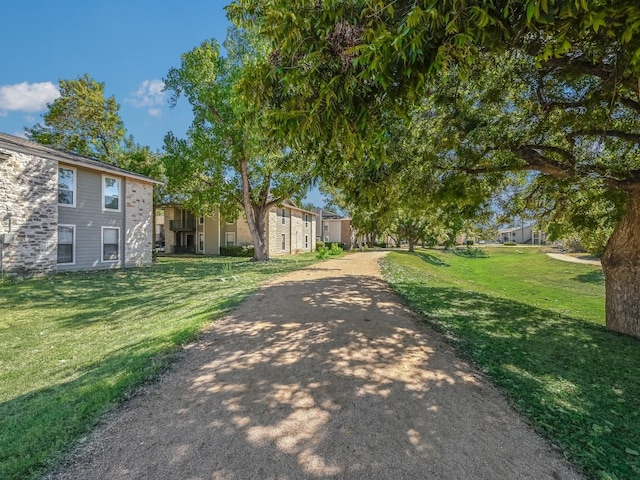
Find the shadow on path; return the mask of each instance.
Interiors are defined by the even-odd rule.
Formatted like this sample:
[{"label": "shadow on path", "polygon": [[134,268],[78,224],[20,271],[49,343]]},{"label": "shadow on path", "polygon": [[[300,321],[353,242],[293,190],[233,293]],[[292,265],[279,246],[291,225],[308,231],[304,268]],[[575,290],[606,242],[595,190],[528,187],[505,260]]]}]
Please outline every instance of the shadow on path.
[{"label": "shadow on path", "polygon": [[199,342],[187,348],[182,359],[160,384],[133,400],[72,467],[57,478],[278,479],[325,478],[366,479],[508,479],[579,478],[558,455],[524,425],[491,386],[487,384],[432,331],[417,323],[378,277],[357,275],[358,265],[345,272],[343,259],[300,271],[260,290],[226,318],[214,324]]}]

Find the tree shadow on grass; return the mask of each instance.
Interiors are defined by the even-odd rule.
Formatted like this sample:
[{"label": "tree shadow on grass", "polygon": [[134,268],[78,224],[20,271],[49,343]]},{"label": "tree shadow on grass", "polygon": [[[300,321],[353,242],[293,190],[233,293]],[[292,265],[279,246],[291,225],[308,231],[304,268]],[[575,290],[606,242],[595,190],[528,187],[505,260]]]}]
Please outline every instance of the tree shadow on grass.
[{"label": "tree shadow on grass", "polygon": [[637,443],[633,438],[640,428],[640,344],[637,340],[608,332],[604,327],[518,302],[451,287],[441,287],[407,282],[393,285],[409,305],[424,315],[428,322],[450,335],[462,353],[472,359],[504,389],[516,407],[533,420],[535,425],[556,443],[567,449],[570,455],[590,473],[603,472],[614,478],[640,478],[640,457],[628,454],[637,450]]},{"label": "tree shadow on grass", "polygon": [[595,270],[586,274],[581,274],[574,277],[578,282],[582,283],[586,283],[598,285],[604,285],[605,281],[604,276],[602,270]]},{"label": "tree shadow on grass", "polygon": [[14,479],[41,478],[42,474],[60,462],[81,437],[94,427],[102,416],[115,408],[134,392],[134,388],[152,379],[172,361],[170,350],[152,349],[147,345],[140,343],[112,352],[99,362],[86,366],[73,378],[50,387],[34,391],[11,399],[0,404],[0,441],[3,447],[0,451],[0,479]]},{"label": "tree shadow on grass", "polygon": [[439,267],[446,267],[451,266],[436,255],[429,254],[425,252],[416,252],[410,253],[406,252],[399,252],[401,253],[411,255],[419,258],[426,263]]}]

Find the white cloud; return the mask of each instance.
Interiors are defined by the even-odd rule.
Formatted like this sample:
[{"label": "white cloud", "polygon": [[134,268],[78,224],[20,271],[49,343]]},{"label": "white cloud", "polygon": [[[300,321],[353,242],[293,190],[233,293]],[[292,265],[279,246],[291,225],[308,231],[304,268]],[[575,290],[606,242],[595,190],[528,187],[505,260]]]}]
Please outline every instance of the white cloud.
[{"label": "white cloud", "polygon": [[[126,101],[136,107],[149,107],[161,105],[164,103],[165,97],[165,93],[163,92],[164,86],[164,82],[160,80],[144,80],[140,85],[137,91],[124,101]],[[149,113],[154,116],[156,111],[160,109],[150,109]]]},{"label": "white cloud", "polygon": [[161,109],[157,108],[150,108],[148,111],[149,115],[153,117],[160,117],[162,112]]},{"label": "white cloud", "polygon": [[43,111],[46,107],[47,103],[51,102],[60,96],[57,86],[50,82],[32,83],[23,82],[18,84],[0,86],[0,112],[13,111],[34,112]]}]

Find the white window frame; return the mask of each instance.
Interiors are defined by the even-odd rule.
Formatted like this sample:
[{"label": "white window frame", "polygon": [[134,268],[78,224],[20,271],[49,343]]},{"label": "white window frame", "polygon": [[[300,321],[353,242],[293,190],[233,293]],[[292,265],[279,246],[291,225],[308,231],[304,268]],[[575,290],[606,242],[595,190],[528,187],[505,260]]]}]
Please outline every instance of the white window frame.
[{"label": "white window frame", "polygon": [[[76,225],[66,224],[58,224],[58,228],[63,227],[72,228],[73,231],[72,236],[72,261],[70,262],[57,262],[58,265],[74,265],[76,262]],[[57,245],[59,245],[59,239],[58,237],[58,241]]]},{"label": "white window frame", "polygon": [[[103,174],[102,177],[102,212],[122,212],[122,178],[114,176]],[[107,208],[105,200],[106,198],[106,179],[116,180],[118,183],[118,209]]]},{"label": "white window frame", "polygon": [[329,225],[327,224],[323,224],[323,230],[324,232],[328,232],[329,230]]},{"label": "white window frame", "polygon": [[281,234],[282,238],[281,251],[286,251],[286,234],[284,233]]},{"label": "white window frame", "polygon": [[[236,246],[236,236],[235,232],[225,232],[225,247],[234,246]],[[232,245],[229,245],[229,238],[233,238]]]},{"label": "white window frame", "polygon": [[199,225],[204,225],[204,216],[200,216],[198,221]]},{"label": "white window frame", "polygon": [[305,249],[308,249],[309,247],[309,235],[307,234],[305,234]]},{"label": "white window frame", "polygon": [[309,215],[307,214],[305,214],[304,217],[305,228],[308,228],[309,224]]},{"label": "white window frame", "polygon": [[326,242],[324,243],[329,242],[329,236],[324,236],[323,239],[323,241]]},{"label": "white window frame", "polygon": [[199,252],[204,253],[205,247],[205,243],[204,232],[198,232],[198,246],[197,244],[198,250]]},{"label": "white window frame", "polygon": [[[101,263],[116,263],[120,261],[121,255],[121,231],[120,227],[108,226],[101,226],[101,236],[100,255]],[[107,260],[104,259],[104,235],[105,229],[112,229],[117,230],[118,234],[118,255],[117,259],[113,259]]]},{"label": "white window frame", "polygon": [[286,224],[286,209],[283,207],[281,210],[281,214],[282,224]]},{"label": "white window frame", "polygon": [[[61,169],[69,170],[73,172],[73,188],[71,189],[73,201],[71,204],[63,203],[59,203],[59,194],[58,197],[58,206],[69,207],[74,208],[76,207],[77,187],[77,169],[73,167],[63,166],[58,166],[58,180],[59,178],[59,173]],[[59,180],[58,183],[58,193],[60,189],[59,186]],[[69,190],[68,188],[64,190]]]}]

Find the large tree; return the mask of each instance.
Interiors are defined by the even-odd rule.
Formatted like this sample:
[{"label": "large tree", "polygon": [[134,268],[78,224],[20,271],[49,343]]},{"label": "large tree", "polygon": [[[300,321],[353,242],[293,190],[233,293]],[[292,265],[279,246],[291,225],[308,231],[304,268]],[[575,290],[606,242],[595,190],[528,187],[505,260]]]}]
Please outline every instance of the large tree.
[{"label": "large tree", "polygon": [[123,153],[134,148],[132,138],[127,138],[125,126],[118,113],[120,108],[114,97],[104,98],[104,83],[97,82],[86,73],[76,79],[59,80],[60,96],[48,105],[48,110],[43,116],[44,125],[39,123],[25,130],[28,137],[36,142],[76,154],[99,159],[112,164],[118,164]]},{"label": "large tree", "polygon": [[[268,260],[266,229],[266,218],[268,211],[288,198],[306,192],[313,179],[309,167],[300,151],[295,151],[283,144],[269,129],[261,113],[253,107],[251,93],[243,94],[237,90],[237,84],[260,53],[238,30],[232,30],[225,44],[226,56],[215,40],[206,41],[191,51],[183,54],[181,68],[171,68],[165,81],[166,88],[173,93],[173,101],[183,94],[193,106],[194,119],[185,139],[180,139],[169,133],[165,140],[167,177],[170,189],[179,201],[198,213],[209,213],[219,207],[224,218],[235,219],[242,210],[247,221],[254,245],[254,260]],[[263,103],[262,108],[271,108]]]},{"label": "large tree", "polygon": [[[640,5],[631,0],[586,0],[580,1],[530,0],[521,2],[486,0],[460,0],[313,2],[290,0],[235,1],[229,10],[235,21],[255,29],[269,43],[271,54],[251,82],[263,86],[261,101],[268,102],[275,94],[282,98],[281,126],[295,136],[318,137],[322,145],[353,146],[355,152],[366,141],[384,140],[384,128],[377,129],[381,111],[404,110],[444,90],[452,95],[448,112],[446,102],[428,107],[427,120],[435,122],[445,117],[451,124],[440,123],[447,132],[438,134],[455,147],[429,159],[434,168],[473,175],[520,170],[536,172],[534,186],[547,206],[576,205],[582,196],[583,216],[588,219],[589,197],[602,206],[615,226],[602,258],[606,281],[606,322],[609,329],[640,337],[640,164],[637,157],[640,140]],[[500,56],[508,63],[506,71],[498,65],[486,72],[472,68],[487,57]],[[360,155],[361,160],[370,164],[374,156]],[[295,131],[287,127],[295,122],[299,128]]]}]

